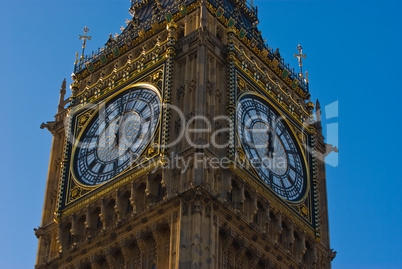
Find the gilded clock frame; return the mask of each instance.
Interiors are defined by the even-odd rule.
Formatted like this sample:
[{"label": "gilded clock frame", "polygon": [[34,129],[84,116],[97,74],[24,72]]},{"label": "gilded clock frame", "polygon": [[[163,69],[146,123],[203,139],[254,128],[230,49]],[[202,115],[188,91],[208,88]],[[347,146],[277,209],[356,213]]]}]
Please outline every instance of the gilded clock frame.
[{"label": "gilded clock frame", "polygon": [[[235,83],[235,98],[234,107],[236,108],[234,114],[234,125],[231,131],[234,138],[234,142],[235,154],[232,156],[233,160],[232,172],[239,176],[260,192],[264,196],[273,204],[280,209],[290,218],[296,223],[306,228],[309,233],[319,238],[318,203],[314,197],[317,189],[317,183],[315,179],[314,169],[316,166],[316,160],[312,152],[307,149],[314,151],[315,147],[314,142],[314,133],[311,127],[290,112],[285,104],[278,99],[276,95],[265,87],[239,65],[236,61],[233,79],[235,81],[241,80],[243,84],[240,88],[239,83]],[[237,128],[237,106],[240,99],[248,95],[252,95],[257,96],[269,104],[274,111],[283,117],[291,136],[302,155],[301,159],[304,163],[306,174],[306,189],[303,197],[296,201],[289,201],[282,198],[262,182],[258,175],[253,170],[247,169],[237,169],[241,164],[240,160],[244,157],[248,161],[241,143],[239,140]]]},{"label": "gilded clock frame", "polygon": [[[282,116],[282,121],[286,126],[287,129],[290,130],[291,136],[297,147],[301,153],[301,160],[304,166],[306,174],[305,177],[306,183],[306,187],[302,196],[302,197],[295,201],[291,201],[284,199],[287,203],[294,204],[300,204],[306,199],[307,195],[310,190],[310,178],[309,171],[308,167],[309,167],[306,155],[301,144],[294,131],[290,123],[286,117],[279,111],[269,99],[258,93],[251,91],[247,91],[249,92],[244,92],[239,95],[236,102],[236,110],[241,99],[246,97],[253,96],[262,99],[270,105],[270,109],[274,110],[279,116]],[[236,141],[239,146],[237,148],[244,152],[245,152],[244,147],[239,138],[238,132],[238,128],[237,117],[236,118],[235,126],[235,130]],[[250,168],[252,169],[248,169],[256,178],[260,178],[254,168]],[[245,156],[245,160],[249,163],[249,159]],[[271,190],[275,195],[280,196],[274,192],[276,191]],[[265,183],[261,183],[262,185]],[[261,181],[261,179],[258,180]]]},{"label": "gilded clock frame", "polygon": [[[74,164],[75,160],[74,156],[78,147],[77,146],[73,146],[71,154],[70,170],[72,178],[75,184],[84,189],[91,190],[102,186],[128,172],[128,170],[135,169],[139,166],[149,161],[149,159],[153,157],[149,155],[159,155],[160,148],[156,146],[156,152],[153,152],[153,154],[144,154],[144,153],[154,141],[156,136],[159,134],[159,141],[160,139],[160,133],[158,130],[161,124],[162,114],[162,99],[161,92],[153,85],[146,83],[135,83],[126,86],[110,95],[105,98],[97,103],[97,108],[92,114],[86,121],[84,126],[78,132],[77,138],[73,138],[77,141],[80,142],[83,135],[85,131],[89,126],[96,115],[98,114],[102,107],[106,105],[107,103],[118,95],[128,90],[129,89],[133,89],[138,87],[142,87],[153,90],[158,96],[161,105],[160,110],[158,117],[158,122],[156,127],[152,134],[151,138],[147,143],[140,155],[134,160],[135,164],[134,166],[131,165],[125,169],[119,174],[114,177],[114,178],[102,183],[94,185],[87,185],[82,183],[75,174]],[[84,111],[78,115],[75,116],[75,120],[79,122],[83,112],[84,116],[91,107],[84,109]],[[74,135],[76,130],[74,130]]]},{"label": "gilded clock frame", "polygon": [[[101,95],[92,97],[87,101],[70,108],[69,110],[66,128],[66,140],[63,167],[59,187],[59,193],[58,204],[56,213],[56,222],[62,215],[67,215],[72,213],[102,196],[155,169],[160,163],[161,148],[160,146],[162,141],[164,114],[164,100],[167,89],[167,81],[166,62],[162,62],[147,69],[134,76],[130,76],[129,79],[123,80],[116,82],[114,87],[110,87],[103,90]],[[76,146],[68,142],[74,140],[79,142],[83,133],[104,102],[106,103],[117,95],[130,88],[139,86],[146,87],[153,90],[159,96],[161,107],[157,126],[143,151],[136,160],[142,160],[143,168],[138,162],[134,166],[130,166],[117,176],[106,182],[93,186],[83,184],[73,176],[73,158]],[[80,118],[86,118],[84,123],[80,122]],[[159,146],[154,147],[150,147],[155,144]]]}]

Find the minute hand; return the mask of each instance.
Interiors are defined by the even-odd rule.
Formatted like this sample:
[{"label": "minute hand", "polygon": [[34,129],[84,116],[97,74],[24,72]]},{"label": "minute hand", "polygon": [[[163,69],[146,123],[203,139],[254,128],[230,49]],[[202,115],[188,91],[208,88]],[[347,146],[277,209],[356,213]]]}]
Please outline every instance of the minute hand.
[{"label": "minute hand", "polygon": [[119,121],[120,123],[121,117],[117,122],[117,129],[114,135],[115,135],[115,146],[117,147],[119,146],[119,142],[120,134],[119,136],[120,130],[120,126]]},{"label": "minute hand", "polygon": [[271,158],[273,157],[273,154],[275,150],[276,135],[275,132],[276,126],[272,126],[274,127],[272,129],[268,131],[268,157]]},{"label": "minute hand", "polygon": [[[118,121],[117,122],[117,129],[115,135],[115,144],[117,148],[119,145],[120,132],[120,128],[121,122],[124,122],[124,115],[126,111],[129,100],[132,90],[130,90],[127,96],[127,99],[125,103]],[[120,98],[121,102],[123,102],[123,97]]]}]

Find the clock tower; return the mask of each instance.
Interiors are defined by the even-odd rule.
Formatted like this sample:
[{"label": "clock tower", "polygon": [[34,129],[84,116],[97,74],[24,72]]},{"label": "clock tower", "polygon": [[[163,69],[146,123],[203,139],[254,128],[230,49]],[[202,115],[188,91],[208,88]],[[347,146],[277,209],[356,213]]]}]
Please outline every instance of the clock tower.
[{"label": "clock tower", "polygon": [[[325,168],[326,145],[322,134],[319,104],[311,103],[307,78],[288,67],[277,52],[272,51],[264,42],[258,28],[257,9],[245,1],[190,0],[184,1],[162,0],[133,1],[129,10],[132,18],[120,35],[110,36],[104,48],[91,55],[77,57],[71,87],[71,97],[65,99],[66,81],[62,84],[57,112],[54,121],[43,123],[41,127],[49,130],[53,137],[41,225],[34,231],[39,240],[35,268],[330,268],[335,252],[330,248],[329,237]],[[90,38],[85,27],[84,44]],[[304,57],[299,46],[299,62]]]}]

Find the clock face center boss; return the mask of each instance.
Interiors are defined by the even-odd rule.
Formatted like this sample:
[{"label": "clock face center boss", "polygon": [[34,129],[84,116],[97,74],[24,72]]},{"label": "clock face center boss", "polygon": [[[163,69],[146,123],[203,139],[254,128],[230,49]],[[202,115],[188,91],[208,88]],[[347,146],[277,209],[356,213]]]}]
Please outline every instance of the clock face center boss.
[{"label": "clock face center boss", "polygon": [[124,90],[105,101],[91,118],[79,137],[77,146],[73,149],[73,172],[74,176],[81,184],[88,185],[96,185],[104,183],[114,178],[122,173],[136,161],[147,146],[151,140],[159,123],[161,111],[161,103],[159,93],[150,87],[142,86],[135,86]]}]

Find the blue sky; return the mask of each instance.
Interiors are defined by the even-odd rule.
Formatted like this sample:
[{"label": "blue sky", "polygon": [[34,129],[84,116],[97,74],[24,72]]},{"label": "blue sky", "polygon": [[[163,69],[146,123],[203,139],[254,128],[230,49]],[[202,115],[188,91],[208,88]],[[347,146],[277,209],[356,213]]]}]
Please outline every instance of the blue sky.
[{"label": "blue sky", "polygon": [[[400,208],[402,187],[398,152],[401,148],[398,109],[401,98],[402,26],[400,1],[281,1],[255,0],[259,10],[260,29],[269,46],[275,49],[279,46],[282,57],[297,69],[297,60],[293,58],[297,45],[301,44],[307,57],[302,68],[308,70],[312,100],[319,98],[322,107],[333,104],[323,117],[328,125],[328,139],[339,147],[338,162],[337,167],[327,166],[327,178],[331,241],[331,245],[339,253],[333,262],[333,268],[402,268],[400,250],[402,217]],[[76,51],[81,51],[81,42],[78,38],[84,26],[88,26],[92,39],[87,45],[88,52],[104,45],[110,33],[116,33],[129,17],[128,10],[130,1],[117,0],[101,1],[90,0],[48,1],[37,0],[23,1],[0,0],[0,79],[0,118],[2,125],[0,136],[0,181],[0,229],[2,233],[0,247],[0,268],[32,268],[35,262],[37,242],[32,229],[40,223],[52,135],[48,131],[39,129],[40,123],[52,120],[57,108],[60,86],[65,77],[69,83]],[[336,103],[339,111],[333,110]]]}]

